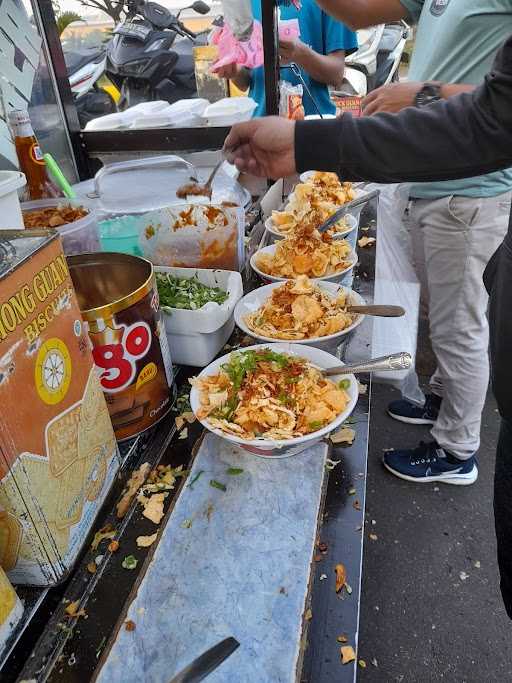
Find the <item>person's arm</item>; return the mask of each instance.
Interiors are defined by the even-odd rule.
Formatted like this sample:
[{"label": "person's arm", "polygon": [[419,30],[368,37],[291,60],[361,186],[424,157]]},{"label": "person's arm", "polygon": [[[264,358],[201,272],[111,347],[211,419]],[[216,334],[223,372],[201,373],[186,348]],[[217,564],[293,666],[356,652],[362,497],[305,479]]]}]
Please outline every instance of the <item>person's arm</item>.
[{"label": "person's arm", "polygon": [[[425,83],[419,82],[403,81],[405,82],[394,83],[383,86],[373,91],[363,99],[361,104],[363,112],[365,116],[370,116],[374,114],[383,112],[394,113],[401,111],[403,108],[414,105],[416,95],[422,88]],[[443,99],[466,92],[471,92],[475,90],[477,86],[465,84],[438,84],[442,86],[440,94]]]},{"label": "person's arm", "polygon": [[512,38],[509,38],[498,54],[492,70],[478,90],[439,101],[422,108],[409,107],[397,114],[381,114],[371,117],[353,118],[346,114],[335,120],[294,122],[278,119],[264,119],[234,126],[225,142],[225,152],[240,170],[276,178],[307,170],[336,171],[346,180],[366,180],[378,182],[428,181],[469,177],[483,174],[512,166]]},{"label": "person's arm", "polygon": [[251,71],[245,67],[233,63],[219,68],[215,72],[219,78],[224,78],[233,82],[239,90],[244,91],[250,87],[251,77]]},{"label": "person's arm", "polygon": [[299,40],[289,41],[281,40],[279,43],[279,53],[283,64],[294,62],[299,66],[314,80],[327,85],[337,85],[341,83],[343,79],[345,60],[345,50],[337,50],[325,55],[319,54]]},{"label": "person's arm", "polygon": [[[316,0],[317,3],[326,13],[345,24],[353,30],[356,30],[379,24],[388,23],[405,19],[410,18],[410,10],[399,0]],[[424,0],[411,0],[414,5],[422,5]]]}]

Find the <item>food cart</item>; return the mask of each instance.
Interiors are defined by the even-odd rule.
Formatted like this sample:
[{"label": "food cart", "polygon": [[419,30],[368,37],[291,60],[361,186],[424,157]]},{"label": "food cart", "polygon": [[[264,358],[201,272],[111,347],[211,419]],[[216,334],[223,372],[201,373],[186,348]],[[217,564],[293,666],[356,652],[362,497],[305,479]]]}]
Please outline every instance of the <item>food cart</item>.
[{"label": "food cart", "polygon": [[[326,438],[297,456],[269,461],[239,450],[205,430],[198,421],[187,423],[189,380],[198,370],[189,366],[175,366],[173,380],[177,397],[170,412],[135,437],[120,441],[120,468],[107,493],[77,562],[60,582],[50,587],[16,586],[24,609],[0,656],[1,680],[88,681],[168,680],[223,638],[233,636],[240,644],[238,650],[210,675],[212,681],[275,683],[279,681],[351,681],[357,679],[357,653],[371,385],[369,374],[360,374],[357,404],[344,425],[347,431],[337,444]],[[81,132],[67,80],[50,0],[41,0],[34,5],[56,98],[69,146],[70,166],[76,170],[77,180],[88,181],[98,168],[97,158],[112,155],[207,153],[205,166],[212,166],[229,128],[200,128]],[[242,220],[248,255],[271,242],[264,222],[293,189],[293,184],[275,183],[262,201],[255,190]],[[263,21],[268,111],[277,111],[276,8],[273,2],[264,2]],[[372,357],[372,318],[368,315],[337,350],[343,363],[364,362]],[[362,249],[350,284],[369,304],[373,301],[375,265],[373,249]],[[360,235],[375,236],[376,197],[364,207],[359,221]],[[262,285],[245,256],[240,266],[245,293]],[[228,337],[221,354],[251,345],[254,341],[237,329]],[[157,512],[148,510],[139,495],[148,485],[161,496]]]}]

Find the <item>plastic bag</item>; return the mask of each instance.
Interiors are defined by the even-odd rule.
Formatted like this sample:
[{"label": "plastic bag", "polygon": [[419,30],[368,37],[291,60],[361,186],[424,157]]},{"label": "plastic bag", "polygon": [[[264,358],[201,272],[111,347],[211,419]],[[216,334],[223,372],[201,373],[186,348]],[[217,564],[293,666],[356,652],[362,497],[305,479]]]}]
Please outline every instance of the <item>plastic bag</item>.
[{"label": "plastic bag", "polygon": [[[263,65],[264,61],[262,25],[259,21],[254,21],[251,36],[245,40],[238,40],[227,22],[221,27],[217,28],[213,31],[210,42],[218,48],[219,57],[212,67],[213,72],[222,67],[232,64],[236,64],[252,69]],[[299,37],[300,33],[298,19],[291,19],[279,23],[279,36],[286,40],[293,40]]]},{"label": "plastic bag", "polygon": [[224,24],[228,26],[234,38],[239,41],[245,42],[249,40],[253,31],[253,22],[252,5],[251,0],[222,0],[222,6],[223,10]]},{"label": "plastic bag", "polygon": [[285,80],[280,83],[280,92],[279,115],[288,119],[299,120],[303,120],[305,117],[305,113],[303,103],[303,90],[302,85],[293,85]]},{"label": "plastic bag", "polygon": [[412,247],[409,234],[404,225],[402,219],[409,200],[409,185],[384,185],[377,186],[380,190],[377,218],[378,227],[374,303],[400,305],[405,309],[406,315],[400,318],[375,318],[373,330],[372,353],[375,357],[403,351],[410,353],[413,357],[413,366],[410,371],[387,372],[374,374],[375,379],[395,385],[411,400],[422,403],[424,398],[419,386],[414,366],[417,342],[420,285],[413,266]]}]

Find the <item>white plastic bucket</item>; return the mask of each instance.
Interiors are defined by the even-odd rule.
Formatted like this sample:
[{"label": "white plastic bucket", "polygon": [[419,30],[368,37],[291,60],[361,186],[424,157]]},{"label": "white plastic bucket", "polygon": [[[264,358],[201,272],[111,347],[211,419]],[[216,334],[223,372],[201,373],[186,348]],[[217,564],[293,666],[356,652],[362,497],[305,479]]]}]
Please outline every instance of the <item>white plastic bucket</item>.
[{"label": "white plastic bucket", "polygon": [[0,229],[23,229],[24,227],[18,194],[18,190],[26,185],[26,180],[25,175],[18,171],[0,171]]}]

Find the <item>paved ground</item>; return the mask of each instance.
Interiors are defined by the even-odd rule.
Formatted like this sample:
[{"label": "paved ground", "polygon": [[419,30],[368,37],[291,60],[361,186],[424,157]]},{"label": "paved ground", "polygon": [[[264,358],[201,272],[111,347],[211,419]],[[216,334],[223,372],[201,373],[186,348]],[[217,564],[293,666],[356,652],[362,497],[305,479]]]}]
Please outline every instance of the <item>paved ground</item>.
[{"label": "paved ground", "polygon": [[[402,425],[385,415],[386,404],[398,394],[386,385],[374,385],[372,408],[363,589],[359,654],[368,664],[365,670],[359,669],[359,681],[421,683],[443,680],[452,683],[483,683],[512,681],[512,625],[507,618],[499,596],[492,512],[492,481],[498,418],[493,399],[487,401],[483,423],[482,445],[479,457],[480,475],[476,484],[469,487],[427,484],[415,486],[389,475],[380,464],[381,448],[413,444],[429,437],[427,428]],[[369,533],[377,534],[377,540],[368,540]]]}]

